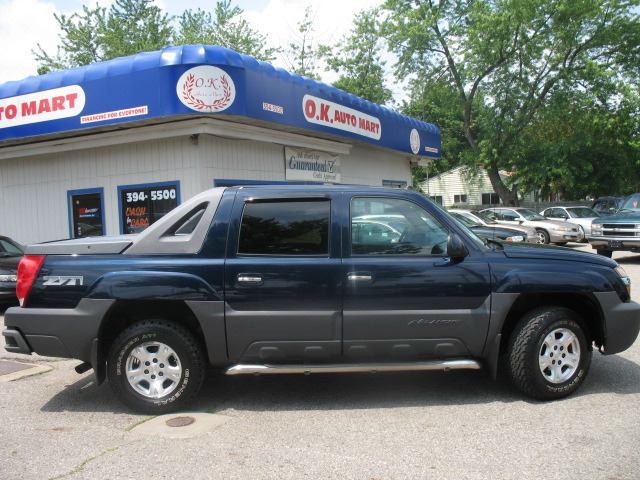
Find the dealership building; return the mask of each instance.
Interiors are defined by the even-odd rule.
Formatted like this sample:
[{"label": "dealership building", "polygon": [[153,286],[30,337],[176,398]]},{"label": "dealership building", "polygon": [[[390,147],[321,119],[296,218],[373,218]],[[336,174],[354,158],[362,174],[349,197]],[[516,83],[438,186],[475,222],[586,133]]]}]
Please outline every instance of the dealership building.
[{"label": "dealership building", "polygon": [[0,233],[24,244],[80,236],[126,234],[140,232],[178,204],[202,191],[215,186],[251,184],[298,184],[302,190],[309,183],[354,184],[403,187],[411,183],[411,168],[441,154],[440,133],[436,126],[404,116],[345,92],[218,46],[199,45],[174,47],[0,84]]}]

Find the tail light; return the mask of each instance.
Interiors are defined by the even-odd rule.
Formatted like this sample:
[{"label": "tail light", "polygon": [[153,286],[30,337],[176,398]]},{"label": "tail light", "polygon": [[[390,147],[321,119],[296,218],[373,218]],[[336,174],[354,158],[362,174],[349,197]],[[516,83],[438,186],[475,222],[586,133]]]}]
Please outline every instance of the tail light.
[{"label": "tail light", "polygon": [[25,255],[21,260],[18,267],[18,278],[16,286],[16,293],[21,307],[24,307],[26,300],[43,262],[44,262],[45,256],[35,255]]}]

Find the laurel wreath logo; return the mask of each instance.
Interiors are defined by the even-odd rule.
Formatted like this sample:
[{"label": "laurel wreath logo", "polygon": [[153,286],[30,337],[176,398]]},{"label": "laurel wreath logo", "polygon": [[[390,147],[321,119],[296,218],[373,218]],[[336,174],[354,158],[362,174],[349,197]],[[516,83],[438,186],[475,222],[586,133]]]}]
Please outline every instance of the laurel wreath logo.
[{"label": "laurel wreath logo", "polygon": [[189,74],[184,83],[182,91],[182,96],[188,106],[199,111],[216,111],[224,109],[227,107],[231,99],[231,88],[226,76],[219,77],[223,90],[223,96],[209,105],[200,99],[193,96],[192,92],[195,85],[195,77],[193,74]]}]

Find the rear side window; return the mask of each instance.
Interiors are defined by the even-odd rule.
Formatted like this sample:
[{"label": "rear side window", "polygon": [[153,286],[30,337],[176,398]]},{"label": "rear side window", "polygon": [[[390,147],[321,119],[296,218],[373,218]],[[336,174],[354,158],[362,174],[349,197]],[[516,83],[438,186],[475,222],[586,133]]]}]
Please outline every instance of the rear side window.
[{"label": "rear side window", "polygon": [[246,203],[242,217],[238,245],[238,254],[253,255],[329,255],[329,245],[330,201],[325,199],[317,200],[307,200],[273,201],[265,201]]}]

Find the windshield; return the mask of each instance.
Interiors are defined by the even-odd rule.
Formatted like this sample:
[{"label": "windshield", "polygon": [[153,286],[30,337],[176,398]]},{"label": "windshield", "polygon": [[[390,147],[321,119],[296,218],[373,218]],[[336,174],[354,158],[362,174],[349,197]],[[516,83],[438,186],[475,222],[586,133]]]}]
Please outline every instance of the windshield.
[{"label": "windshield", "polygon": [[621,210],[627,210],[640,211],[640,194],[634,194],[629,197],[624,203],[621,208]]},{"label": "windshield", "polygon": [[481,226],[483,225],[479,222],[456,212],[450,211],[449,213],[461,223],[469,228],[478,227],[476,226]]},{"label": "windshield", "polygon": [[495,221],[488,212],[484,211],[473,211],[472,213],[476,216],[480,218],[487,223],[495,223]]},{"label": "windshield", "polygon": [[13,242],[5,239],[0,239],[0,257],[6,257],[21,256],[23,255],[23,251],[21,247]]},{"label": "windshield", "polygon": [[516,211],[527,220],[534,221],[544,220],[546,219],[537,213],[531,210],[525,209],[520,209]]},{"label": "windshield", "polygon": [[569,214],[572,218],[587,218],[600,217],[597,213],[591,209],[586,207],[571,207],[566,209]]}]

